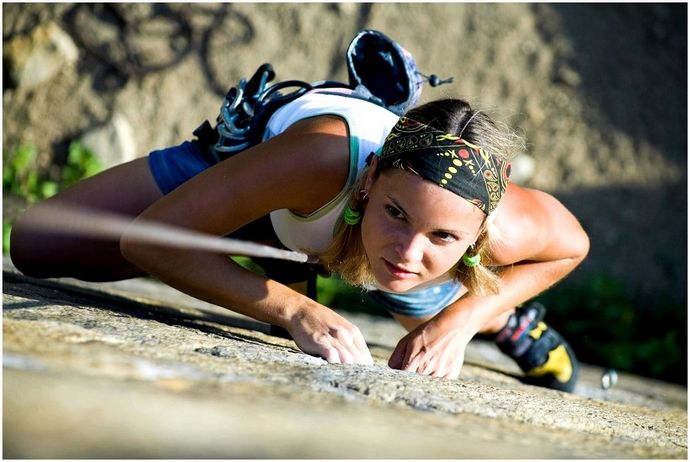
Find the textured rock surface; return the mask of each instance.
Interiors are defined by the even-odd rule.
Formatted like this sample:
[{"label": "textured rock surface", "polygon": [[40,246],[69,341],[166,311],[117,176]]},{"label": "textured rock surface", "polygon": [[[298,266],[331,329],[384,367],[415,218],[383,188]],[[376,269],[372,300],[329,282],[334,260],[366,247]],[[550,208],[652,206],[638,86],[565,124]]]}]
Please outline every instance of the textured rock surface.
[{"label": "textured rock surface", "polygon": [[152,281],[140,280],[95,285],[66,280],[39,281],[22,277],[5,261],[3,288],[3,428],[4,456],[11,458],[204,458],[315,458],[687,458],[687,389],[623,374],[616,388],[604,392],[599,386],[601,369],[585,366],[575,395],[522,385],[517,368],[488,343],[472,342],[460,380],[447,381],[389,369],[385,363],[403,330],[389,319],[346,313],[362,330],[375,358],[375,366],[328,365],[322,360],[299,352],[292,341],[269,335],[268,326],[193,299]]},{"label": "textured rock surface", "polygon": [[3,45],[3,56],[5,63],[7,75],[11,77],[19,89],[26,91],[32,90],[45,83],[76,63],[79,52],[69,35],[53,22],[37,27],[28,35],[17,37]]}]

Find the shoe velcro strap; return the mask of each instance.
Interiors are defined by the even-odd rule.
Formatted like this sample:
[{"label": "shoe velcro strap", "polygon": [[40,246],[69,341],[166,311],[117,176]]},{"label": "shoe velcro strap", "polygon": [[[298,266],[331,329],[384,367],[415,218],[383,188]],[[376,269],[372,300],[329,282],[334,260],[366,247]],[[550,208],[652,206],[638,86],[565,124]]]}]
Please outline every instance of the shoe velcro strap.
[{"label": "shoe velcro strap", "polygon": [[519,310],[513,318],[516,325],[510,330],[505,330],[498,334],[496,341],[497,345],[502,352],[513,358],[521,357],[526,351],[533,344],[534,340],[529,334],[537,328],[544,317],[545,309],[541,304],[534,303],[529,306]]},{"label": "shoe velcro strap", "polygon": [[517,358],[523,355],[525,352],[531,345],[533,341],[528,335],[522,335],[517,341],[513,341],[510,339],[500,342],[496,342],[496,344],[501,351],[505,354],[513,358]]},{"label": "shoe velcro strap", "polygon": [[562,341],[559,334],[552,330],[547,328],[538,339],[534,339],[528,336],[532,341],[531,346],[521,355],[515,359],[516,361],[523,371],[528,371],[536,367],[543,365],[548,359],[549,352],[556,348]]}]

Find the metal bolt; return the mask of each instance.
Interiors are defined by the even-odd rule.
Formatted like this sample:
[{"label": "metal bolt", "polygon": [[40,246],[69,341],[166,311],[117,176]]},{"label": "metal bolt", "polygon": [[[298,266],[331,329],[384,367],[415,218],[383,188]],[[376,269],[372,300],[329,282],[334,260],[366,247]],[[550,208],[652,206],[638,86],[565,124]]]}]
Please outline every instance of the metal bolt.
[{"label": "metal bolt", "polygon": [[607,390],[612,389],[617,383],[618,379],[618,375],[616,369],[606,369],[603,373],[601,377],[601,385],[602,389]]}]

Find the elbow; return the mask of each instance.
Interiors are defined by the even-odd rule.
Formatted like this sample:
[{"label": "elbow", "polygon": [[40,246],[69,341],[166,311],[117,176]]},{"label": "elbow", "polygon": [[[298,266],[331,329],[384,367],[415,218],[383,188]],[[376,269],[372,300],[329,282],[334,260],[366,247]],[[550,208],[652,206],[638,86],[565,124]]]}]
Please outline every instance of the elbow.
[{"label": "elbow", "polygon": [[129,262],[136,265],[138,258],[139,253],[137,244],[131,239],[128,236],[124,235],[120,239],[119,244],[120,252],[123,258]]},{"label": "elbow", "polygon": [[589,253],[590,249],[590,241],[589,237],[585,231],[581,229],[577,236],[573,245],[573,259],[576,263],[576,266],[580,264],[586,258]]},{"label": "elbow", "polygon": [[133,233],[129,232],[126,229],[120,237],[119,247],[122,257],[130,263],[145,271],[146,271],[146,262],[150,260],[151,247],[147,245]]}]

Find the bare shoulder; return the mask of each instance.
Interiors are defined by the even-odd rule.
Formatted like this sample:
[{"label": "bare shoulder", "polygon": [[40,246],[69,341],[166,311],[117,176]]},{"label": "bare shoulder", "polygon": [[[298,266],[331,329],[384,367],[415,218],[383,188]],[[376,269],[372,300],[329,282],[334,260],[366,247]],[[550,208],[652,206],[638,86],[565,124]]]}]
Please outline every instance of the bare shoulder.
[{"label": "bare shoulder", "polygon": [[338,194],[347,180],[349,165],[349,140],[346,123],[342,119],[322,116],[304,120],[295,124],[279,135],[246,150],[205,170],[185,183],[156,203],[147,213],[151,217],[212,233],[226,234],[274,210],[286,208],[301,213],[307,213],[319,208]]},{"label": "bare shoulder", "polygon": [[539,190],[522,187],[514,184],[510,184],[496,212],[494,223],[497,238],[492,245],[491,260],[498,265],[506,265],[526,260],[548,260],[558,258],[560,254],[567,253],[568,239],[574,245],[580,240],[587,238],[576,218],[560,201],[550,194]]},{"label": "bare shoulder", "polygon": [[[287,208],[304,215],[317,209],[329,201],[341,191],[347,179],[350,162],[350,145],[347,125],[344,120],[334,116],[319,116],[298,122],[283,133],[261,145],[262,154],[253,157],[254,162],[269,165],[276,169],[276,174],[290,181],[290,185],[285,185],[281,193],[286,201],[281,208]],[[257,153],[247,153],[247,158]]]}]

